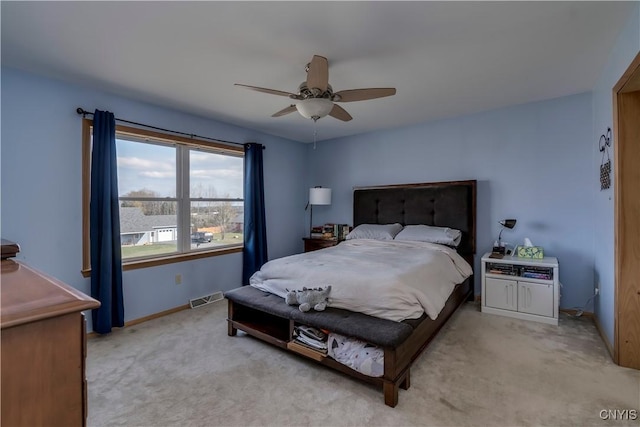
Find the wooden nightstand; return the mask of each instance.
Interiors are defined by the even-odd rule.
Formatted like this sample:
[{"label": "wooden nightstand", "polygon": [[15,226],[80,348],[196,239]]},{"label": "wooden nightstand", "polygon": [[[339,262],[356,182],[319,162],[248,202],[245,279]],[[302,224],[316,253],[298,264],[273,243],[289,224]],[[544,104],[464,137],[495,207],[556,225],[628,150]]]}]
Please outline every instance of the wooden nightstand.
[{"label": "wooden nightstand", "polygon": [[303,238],[304,244],[304,252],[308,252],[313,251],[320,249],[334,246],[338,244],[340,240],[336,239],[316,238],[311,238],[307,237]]}]

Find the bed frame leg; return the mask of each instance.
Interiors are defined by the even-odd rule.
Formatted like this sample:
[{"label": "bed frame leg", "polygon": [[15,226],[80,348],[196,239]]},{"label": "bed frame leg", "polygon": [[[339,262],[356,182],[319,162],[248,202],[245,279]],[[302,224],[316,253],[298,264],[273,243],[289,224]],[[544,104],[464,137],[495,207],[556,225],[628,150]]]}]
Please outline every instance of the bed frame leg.
[{"label": "bed frame leg", "polygon": [[228,324],[228,336],[236,336],[237,334],[237,328],[234,328],[232,324],[234,309],[232,300],[228,300],[228,316],[227,320]]},{"label": "bed frame leg", "polygon": [[410,387],[410,371],[408,368],[406,374],[404,378],[400,383],[400,387],[405,390],[408,390]]},{"label": "bed frame leg", "polygon": [[232,326],[231,320],[228,320],[228,336],[236,336],[237,334],[237,329]]},{"label": "bed frame leg", "polygon": [[386,406],[395,407],[398,402],[398,390],[399,392],[398,386],[396,383],[385,381],[383,384],[384,398]]}]

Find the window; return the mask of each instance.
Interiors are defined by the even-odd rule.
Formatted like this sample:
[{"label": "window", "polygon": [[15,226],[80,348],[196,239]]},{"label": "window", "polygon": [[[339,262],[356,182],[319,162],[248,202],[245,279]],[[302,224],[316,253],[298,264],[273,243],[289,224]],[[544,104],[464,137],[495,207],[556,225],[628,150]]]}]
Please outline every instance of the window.
[{"label": "window", "polygon": [[[116,126],[116,139],[121,238],[123,266],[125,270],[241,251],[243,244],[243,172],[244,154],[241,147],[234,147],[122,126]],[[90,195],[91,120],[83,121],[83,274],[90,275],[89,211]]]}]

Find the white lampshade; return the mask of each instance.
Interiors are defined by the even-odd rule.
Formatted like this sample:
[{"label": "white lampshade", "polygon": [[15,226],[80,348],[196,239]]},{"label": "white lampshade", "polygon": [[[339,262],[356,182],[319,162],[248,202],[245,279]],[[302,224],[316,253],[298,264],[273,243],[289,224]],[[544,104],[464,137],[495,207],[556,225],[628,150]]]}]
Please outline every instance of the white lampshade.
[{"label": "white lampshade", "polygon": [[296,108],[303,117],[311,119],[316,119],[321,118],[327,115],[331,111],[333,107],[333,103],[331,100],[324,98],[310,98],[299,101],[296,105]]},{"label": "white lampshade", "polygon": [[309,193],[309,205],[331,205],[331,188],[316,187],[314,188],[310,188]]}]

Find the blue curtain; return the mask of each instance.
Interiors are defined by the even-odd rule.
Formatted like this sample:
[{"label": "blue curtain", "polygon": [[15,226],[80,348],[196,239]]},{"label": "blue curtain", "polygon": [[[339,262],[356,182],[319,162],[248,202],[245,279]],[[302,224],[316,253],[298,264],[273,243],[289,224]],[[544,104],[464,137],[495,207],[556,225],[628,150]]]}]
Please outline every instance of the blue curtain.
[{"label": "blue curtain", "polygon": [[124,314],[122,280],[120,232],[118,193],[117,182],[117,167],[115,129],[115,119],[113,113],[95,110],[93,118],[93,135],[91,169],[90,230],[91,254],[91,295],[101,303],[100,308],[92,310],[93,331],[102,334],[111,332],[112,326],[119,327],[124,326]]},{"label": "blue curtain", "polygon": [[267,251],[266,228],[264,201],[263,166],[263,145],[255,143],[249,143],[244,146],[245,155],[244,160],[244,239],[243,266],[243,284],[248,286],[250,277],[267,261]]}]

